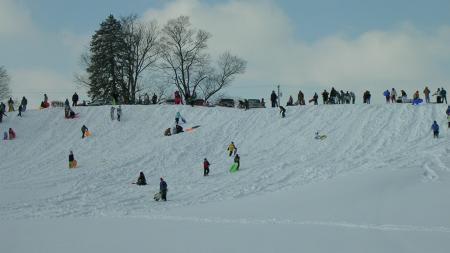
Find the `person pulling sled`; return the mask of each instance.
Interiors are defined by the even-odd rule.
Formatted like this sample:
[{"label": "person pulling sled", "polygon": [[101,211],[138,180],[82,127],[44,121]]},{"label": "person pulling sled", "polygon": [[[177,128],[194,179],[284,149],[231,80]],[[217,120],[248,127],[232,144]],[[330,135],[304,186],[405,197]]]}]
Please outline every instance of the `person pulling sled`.
[{"label": "person pulling sled", "polygon": [[167,193],[168,189],[167,184],[163,179],[164,178],[160,178],[160,190],[159,192],[155,194],[154,199],[155,201],[164,200],[162,201],[167,201]]}]

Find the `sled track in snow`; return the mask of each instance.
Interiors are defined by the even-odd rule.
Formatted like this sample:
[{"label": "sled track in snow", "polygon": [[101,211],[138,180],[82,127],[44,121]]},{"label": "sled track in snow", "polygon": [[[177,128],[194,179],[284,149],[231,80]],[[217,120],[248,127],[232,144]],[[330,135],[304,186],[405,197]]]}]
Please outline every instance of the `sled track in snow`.
[{"label": "sled track in snow", "polygon": [[346,222],[304,221],[299,221],[288,219],[279,219],[275,218],[269,219],[249,219],[245,218],[239,219],[217,218],[204,218],[194,217],[172,216],[151,216],[146,219],[156,220],[177,221],[181,221],[205,223],[228,224],[239,224],[262,225],[274,224],[275,225],[290,225],[303,226],[310,225],[315,226],[336,227],[352,229],[359,229],[370,230],[410,232],[422,232],[445,233],[450,233],[450,227],[431,227],[408,225],[403,225],[385,224],[381,225],[373,224],[358,224]]}]

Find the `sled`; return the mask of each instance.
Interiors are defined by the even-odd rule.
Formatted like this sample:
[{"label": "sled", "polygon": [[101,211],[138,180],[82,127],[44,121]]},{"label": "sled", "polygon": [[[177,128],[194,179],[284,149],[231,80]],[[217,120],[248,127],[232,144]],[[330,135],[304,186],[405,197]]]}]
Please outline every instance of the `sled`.
[{"label": "sled", "polygon": [[193,130],[200,127],[200,125],[195,125],[197,126],[194,126],[190,128],[185,129],[186,132],[190,132],[195,131]]},{"label": "sled", "polygon": [[65,117],[65,119],[70,119],[79,118],[79,112],[78,114],[77,112],[73,118],[69,116],[70,117]]},{"label": "sled", "polygon": [[233,164],[230,168],[229,170],[231,174],[232,173],[233,173],[237,171],[238,165],[237,163],[233,163]]},{"label": "sled", "polygon": [[88,129],[85,133],[85,137],[88,137],[92,135],[92,134]]},{"label": "sled", "polygon": [[77,161],[75,160],[71,162],[69,162],[69,168],[76,168],[77,166]]},{"label": "sled", "polygon": [[317,135],[319,136],[315,136],[315,139],[320,140],[322,140],[328,137],[325,135]]},{"label": "sled", "polygon": [[417,98],[419,99],[415,99],[412,101],[412,105],[418,105],[422,103],[423,101],[423,99]]},{"label": "sled", "polygon": [[161,200],[161,194],[162,193],[159,192],[155,193],[154,198],[155,201],[157,201]]}]

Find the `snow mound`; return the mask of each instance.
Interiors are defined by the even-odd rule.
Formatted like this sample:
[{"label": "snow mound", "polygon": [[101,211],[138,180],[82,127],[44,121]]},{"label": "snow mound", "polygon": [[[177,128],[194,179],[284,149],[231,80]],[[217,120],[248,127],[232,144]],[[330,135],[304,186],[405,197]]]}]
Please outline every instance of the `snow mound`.
[{"label": "snow mound", "polygon": [[[3,142],[0,146],[1,161],[0,168],[0,207],[1,219],[72,217],[149,217],[154,213],[178,207],[187,207],[227,200],[245,199],[254,196],[262,196],[268,193],[290,190],[353,173],[362,174],[373,171],[414,171],[413,179],[437,183],[448,178],[450,160],[448,156],[449,139],[447,135],[444,113],[446,107],[439,105],[412,106],[408,105],[348,105],[288,107],[286,118],[281,118],[278,110],[270,108],[244,111],[236,109],[177,106],[123,106],[122,122],[110,121],[110,107],[76,107],[81,118],[66,120],[62,109],[33,110],[24,113],[23,119],[10,114],[0,126],[4,132],[9,127],[15,128],[17,140]],[[165,129],[174,125],[174,118],[178,110],[187,121],[183,128],[201,125],[194,131],[168,137],[162,135]],[[241,166],[238,173],[231,174],[227,171],[234,160],[225,151],[232,140],[235,144],[241,157]],[[169,187],[168,202],[163,204],[152,201],[152,196],[158,190],[160,177],[165,178]],[[442,126],[441,138],[433,140],[430,127],[434,119]],[[71,149],[74,153],[79,165],[77,169],[68,169],[67,157]],[[141,170],[145,173],[149,185],[140,187],[133,184]],[[202,162],[205,157],[211,162],[210,177],[203,177]],[[81,140],[81,127],[84,123],[94,135]],[[324,140],[313,139],[316,131],[328,135]]]}]

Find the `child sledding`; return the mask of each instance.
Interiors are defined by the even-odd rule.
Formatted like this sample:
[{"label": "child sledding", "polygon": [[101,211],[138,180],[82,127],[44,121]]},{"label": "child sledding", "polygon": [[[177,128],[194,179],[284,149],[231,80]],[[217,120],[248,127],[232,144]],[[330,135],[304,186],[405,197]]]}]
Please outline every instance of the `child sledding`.
[{"label": "child sledding", "polygon": [[70,169],[78,167],[77,166],[77,162],[74,157],[74,155],[72,151],[70,151],[69,158],[69,167]]}]

